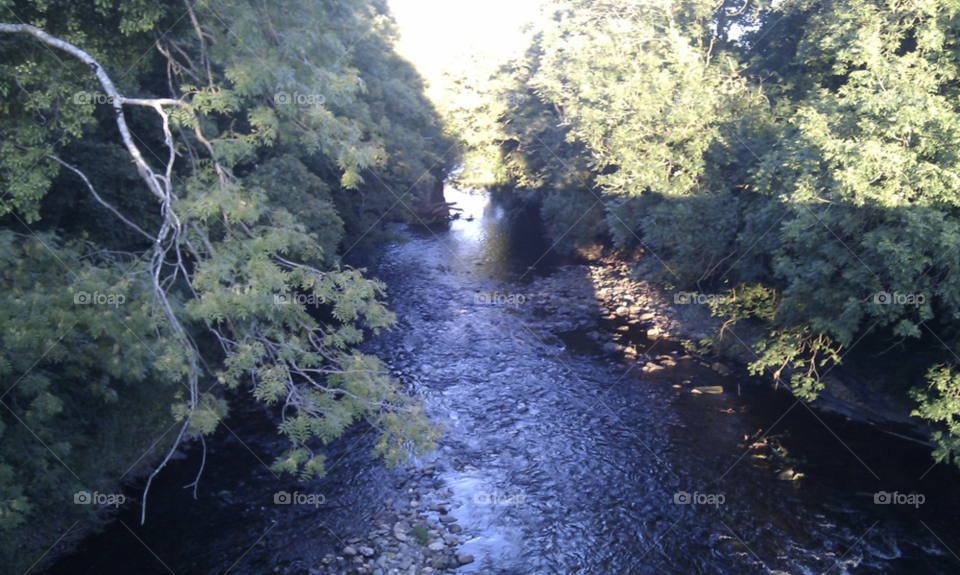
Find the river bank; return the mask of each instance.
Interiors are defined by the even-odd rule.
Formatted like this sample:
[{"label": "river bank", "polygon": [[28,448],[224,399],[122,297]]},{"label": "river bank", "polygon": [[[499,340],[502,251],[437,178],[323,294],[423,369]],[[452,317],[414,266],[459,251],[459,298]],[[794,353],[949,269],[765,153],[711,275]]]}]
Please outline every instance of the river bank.
[{"label": "river bank", "polygon": [[[716,338],[724,322],[723,318],[712,316],[709,307],[695,297],[675,297],[676,291],[669,291],[656,283],[639,278],[635,265],[610,258],[605,258],[595,262],[565,266],[550,276],[533,280],[528,301],[542,319],[541,324],[544,329],[576,336],[577,329],[590,323],[592,313],[609,329],[593,331],[585,334],[625,367],[636,362],[642,372],[651,373],[667,367],[657,362],[657,356],[638,356],[637,347],[629,344],[629,339],[647,346],[659,339],[667,340],[666,345],[682,344],[697,361],[708,362],[712,369],[725,376],[735,369],[742,375],[747,375],[746,365],[758,359],[751,346],[762,337],[762,325],[746,322],[726,328],[723,345],[714,346],[705,357],[695,352],[710,338]],[[933,448],[934,444],[928,439],[932,430],[921,419],[909,417],[912,407],[908,402],[869,385],[857,375],[858,365],[842,365],[824,371],[822,380],[824,387],[817,400],[811,403],[814,408],[838,413],[851,419],[873,425],[895,424],[901,432],[909,432],[910,439]],[[777,386],[769,374],[747,379],[755,384]]]}]

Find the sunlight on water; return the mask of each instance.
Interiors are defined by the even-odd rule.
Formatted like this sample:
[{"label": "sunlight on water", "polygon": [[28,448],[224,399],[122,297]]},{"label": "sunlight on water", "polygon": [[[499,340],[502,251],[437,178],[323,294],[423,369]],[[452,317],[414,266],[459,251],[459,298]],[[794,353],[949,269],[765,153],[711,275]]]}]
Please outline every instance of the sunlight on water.
[{"label": "sunlight on water", "polygon": [[444,191],[445,198],[449,202],[453,202],[463,211],[459,212],[461,217],[451,223],[451,230],[460,241],[479,242],[485,235],[482,223],[485,216],[485,212],[490,204],[490,198],[486,193],[478,191],[465,192],[448,186]]}]

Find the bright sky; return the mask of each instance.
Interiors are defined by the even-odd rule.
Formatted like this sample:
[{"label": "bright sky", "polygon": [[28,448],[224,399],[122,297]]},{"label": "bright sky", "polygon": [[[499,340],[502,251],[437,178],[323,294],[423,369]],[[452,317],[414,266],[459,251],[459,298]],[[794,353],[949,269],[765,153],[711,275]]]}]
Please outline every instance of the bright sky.
[{"label": "bright sky", "polygon": [[524,23],[532,21],[538,13],[541,0],[389,0],[389,4],[401,29],[401,42],[398,48],[401,54],[414,63],[430,84],[432,96],[436,94],[441,71],[452,62],[458,54],[468,51],[482,51],[504,59],[513,52],[523,49],[523,37],[519,30]]}]

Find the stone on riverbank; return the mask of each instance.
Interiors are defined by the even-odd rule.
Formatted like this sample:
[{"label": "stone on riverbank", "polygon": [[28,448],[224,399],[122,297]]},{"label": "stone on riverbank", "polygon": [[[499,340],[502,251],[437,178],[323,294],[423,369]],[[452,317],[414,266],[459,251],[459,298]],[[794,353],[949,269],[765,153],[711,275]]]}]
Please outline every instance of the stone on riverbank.
[{"label": "stone on riverbank", "polygon": [[731,370],[725,365],[718,362],[716,362],[711,365],[711,369],[716,372],[722,376],[726,376],[730,374]]},{"label": "stone on riverbank", "polygon": [[473,562],[474,560],[473,555],[465,554],[460,554],[457,556],[457,560],[460,565],[465,565]]}]

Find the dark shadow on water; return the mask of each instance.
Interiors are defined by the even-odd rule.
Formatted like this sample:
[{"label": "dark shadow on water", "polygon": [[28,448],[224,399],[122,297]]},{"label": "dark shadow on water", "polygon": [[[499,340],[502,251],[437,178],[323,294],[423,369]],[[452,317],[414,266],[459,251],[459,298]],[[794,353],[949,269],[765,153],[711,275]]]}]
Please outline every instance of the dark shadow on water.
[{"label": "dark shadow on water", "polygon": [[[325,553],[338,551],[348,539],[364,535],[356,516],[369,516],[381,510],[385,494],[392,483],[390,472],[370,459],[376,433],[367,434],[364,426],[356,425],[326,450],[329,474],[321,480],[298,482],[289,475],[278,477],[267,468],[289,443],[278,435],[273,417],[247,397],[231,397],[232,414],[208,441],[205,467],[194,499],[192,489],[183,488],[194,481],[201,464],[200,444],[190,443],[185,457],[171,462],[156,478],[149,493],[146,525],[140,526],[141,490],[127,487],[128,504],[104,532],[83,542],[76,553],[57,562],[46,573],[50,575],[141,575],[226,573],[304,573],[319,562]],[[324,495],[322,506],[276,504],[274,497],[279,492]]]}]

